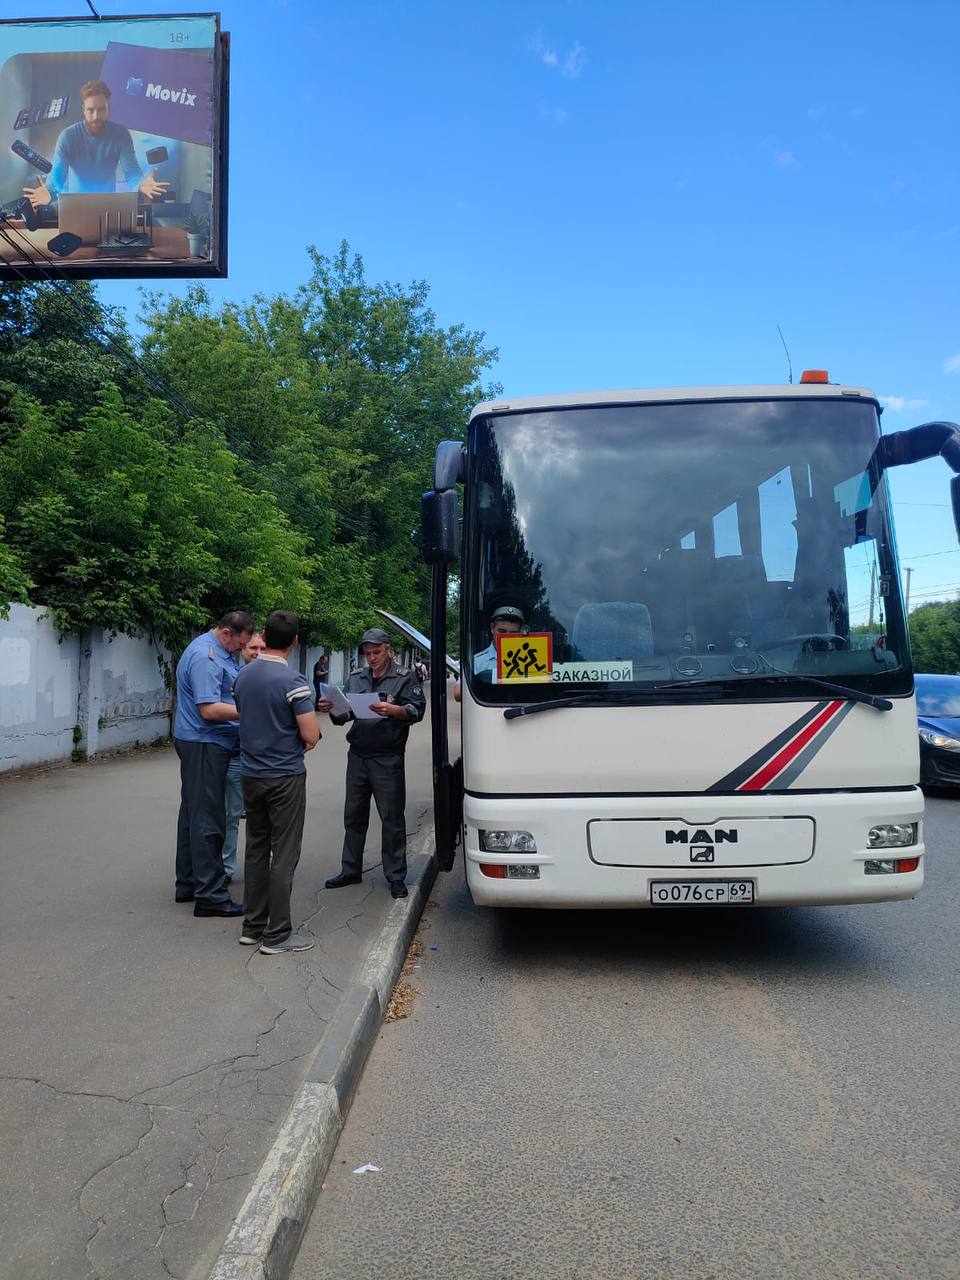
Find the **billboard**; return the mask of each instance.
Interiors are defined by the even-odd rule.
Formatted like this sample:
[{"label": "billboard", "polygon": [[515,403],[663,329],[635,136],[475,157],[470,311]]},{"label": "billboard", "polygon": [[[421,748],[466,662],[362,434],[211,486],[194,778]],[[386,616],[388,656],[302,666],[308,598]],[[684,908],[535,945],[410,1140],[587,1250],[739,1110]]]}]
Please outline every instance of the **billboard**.
[{"label": "billboard", "polygon": [[220,30],[220,15],[206,14],[0,21],[0,280],[40,280],[54,277],[127,278],[225,276],[227,263],[226,172],[229,37]]}]

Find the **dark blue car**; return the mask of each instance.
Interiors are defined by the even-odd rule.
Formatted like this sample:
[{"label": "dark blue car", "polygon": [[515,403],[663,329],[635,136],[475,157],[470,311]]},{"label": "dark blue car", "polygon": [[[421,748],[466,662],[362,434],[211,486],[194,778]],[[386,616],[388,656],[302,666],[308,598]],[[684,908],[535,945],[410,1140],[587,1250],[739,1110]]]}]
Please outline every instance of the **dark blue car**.
[{"label": "dark blue car", "polygon": [[919,674],[915,676],[920,745],[920,785],[959,787],[960,783],[960,676]]}]

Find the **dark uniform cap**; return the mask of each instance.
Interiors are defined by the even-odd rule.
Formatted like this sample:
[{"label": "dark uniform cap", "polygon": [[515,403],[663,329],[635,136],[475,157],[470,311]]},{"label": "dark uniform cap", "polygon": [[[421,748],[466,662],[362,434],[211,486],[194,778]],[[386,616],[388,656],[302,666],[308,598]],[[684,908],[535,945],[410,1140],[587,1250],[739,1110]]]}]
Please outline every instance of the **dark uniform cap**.
[{"label": "dark uniform cap", "polygon": [[386,631],[380,628],[370,628],[364,632],[361,641],[361,645],[369,643],[372,644],[390,644],[390,638]]}]

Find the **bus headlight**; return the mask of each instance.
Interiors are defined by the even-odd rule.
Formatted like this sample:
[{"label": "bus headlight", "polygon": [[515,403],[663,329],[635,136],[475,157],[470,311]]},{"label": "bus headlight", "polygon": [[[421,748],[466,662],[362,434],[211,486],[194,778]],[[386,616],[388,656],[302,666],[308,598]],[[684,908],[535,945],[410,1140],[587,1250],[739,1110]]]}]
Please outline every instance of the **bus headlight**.
[{"label": "bus headlight", "polygon": [[868,833],[867,848],[889,848],[909,846],[917,843],[917,823],[889,823],[873,826]]},{"label": "bus headlight", "polygon": [[509,853],[517,852],[528,853],[533,853],[537,851],[534,837],[528,831],[496,830],[488,830],[480,829],[479,834],[481,849],[488,852]]}]

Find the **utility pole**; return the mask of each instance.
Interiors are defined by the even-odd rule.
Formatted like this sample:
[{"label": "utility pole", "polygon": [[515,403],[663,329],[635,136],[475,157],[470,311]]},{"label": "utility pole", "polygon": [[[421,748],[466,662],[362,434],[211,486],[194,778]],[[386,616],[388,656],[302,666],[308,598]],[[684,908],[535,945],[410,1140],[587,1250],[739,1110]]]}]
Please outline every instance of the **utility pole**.
[{"label": "utility pole", "polygon": [[910,586],[913,569],[911,566],[904,566],[904,573],[906,577],[905,594],[905,615],[909,617]]},{"label": "utility pole", "polygon": [[874,560],[871,564],[870,593],[869,606],[868,629],[872,632],[874,621],[875,591],[876,585],[876,563]]}]

